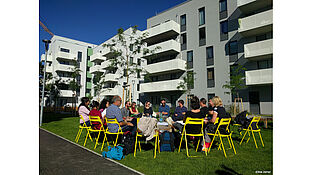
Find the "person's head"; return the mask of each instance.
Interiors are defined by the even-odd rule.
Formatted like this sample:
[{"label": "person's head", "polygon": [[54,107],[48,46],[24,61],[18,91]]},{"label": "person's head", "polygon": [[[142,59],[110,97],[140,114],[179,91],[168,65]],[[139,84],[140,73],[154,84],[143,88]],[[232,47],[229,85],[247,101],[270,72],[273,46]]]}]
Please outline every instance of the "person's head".
[{"label": "person's head", "polygon": [[150,107],[150,102],[148,101],[145,102],[145,107]]},{"label": "person's head", "polygon": [[117,106],[119,107],[121,105],[121,101],[122,101],[120,96],[114,96],[112,99],[112,103]]},{"label": "person's head", "polygon": [[178,105],[181,107],[183,107],[184,103],[184,101],[182,100],[178,100]]},{"label": "person's head", "polygon": [[218,96],[216,96],[212,98],[212,102],[215,107],[222,106],[223,104],[221,98]]},{"label": "person's head", "polygon": [[131,106],[130,102],[128,101],[125,102],[125,107],[127,108]]},{"label": "person's head", "polygon": [[200,108],[199,101],[198,97],[196,96],[195,96],[191,99],[190,104],[191,109],[195,110]]},{"label": "person's head", "polygon": [[80,106],[84,106],[88,108],[88,107],[90,103],[90,101],[88,97],[82,97],[81,100],[81,105],[80,103],[79,108]]},{"label": "person's head", "polygon": [[209,99],[208,105],[209,103],[210,106],[214,106],[213,101],[212,103],[212,99]]},{"label": "person's head", "polygon": [[136,102],[132,102],[131,107],[135,108],[136,104]]},{"label": "person's head", "polygon": [[100,104],[98,103],[100,102],[98,102],[94,100],[93,100],[91,105],[92,109],[97,109],[98,110]]},{"label": "person's head", "polygon": [[161,100],[161,105],[164,106],[165,106],[166,102],[166,100],[164,99]]},{"label": "person's head", "polygon": [[99,109],[103,109],[103,110],[109,107],[109,100],[105,99],[103,99],[100,104]]},{"label": "person's head", "polygon": [[201,107],[207,106],[206,105],[207,102],[205,98],[201,98],[199,103]]}]

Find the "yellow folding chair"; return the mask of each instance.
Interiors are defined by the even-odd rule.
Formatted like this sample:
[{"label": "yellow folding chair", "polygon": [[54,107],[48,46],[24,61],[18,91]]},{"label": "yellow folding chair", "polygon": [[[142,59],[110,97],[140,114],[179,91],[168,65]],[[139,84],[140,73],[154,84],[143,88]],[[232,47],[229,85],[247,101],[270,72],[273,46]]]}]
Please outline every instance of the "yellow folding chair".
[{"label": "yellow folding chair", "polygon": [[[236,152],[231,135],[232,135],[233,132],[230,132],[228,128],[231,121],[231,118],[222,118],[220,121],[216,130],[215,133],[206,133],[210,136],[213,136],[213,138],[208,150],[208,154],[209,153],[212,145],[215,139],[215,137],[219,137],[220,139],[220,144],[218,148],[220,151],[221,147],[220,149],[221,145],[224,153],[224,156],[227,157],[226,154],[224,147],[224,145],[222,141],[222,137],[227,137],[230,147],[231,148],[233,147],[234,154],[236,154]],[[220,130],[218,129],[222,126],[225,126],[228,133],[225,133],[221,134]]]},{"label": "yellow folding chair", "polygon": [[[160,153],[159,138],[159,132],[160,131],[156,130],[156,134],[152,137],[155,137],[155,147],[154,154],[154,158],[156,158],[157,146],[158,148],[158,152]],[[137,129],[136,134],[135,148],[134,151],[134,157],[136,157],[137,143],[139,144],[139,150],[141,153],[141,149],[140,140],[138,140],[138,137],[141,137],[142,139],[143,135],[137,132],[139,131]],[[137,118],[137,124],[139,123],[139,119],[141,118]]]},{"label": "yellow folding chair", "polygon": [[[259,133],[259,135],[263,148],[264,146],[264,145],[261,135],[261,131],[259,127],[258,126],[258,122],[260,121],[261,117],[253,117],[253,118],[249,125],[247,129],[242,129],[246,132],[245,133],[240,143],[240,146],[243,141],[247,133],[247,131],[249,136],[246,143],[248,143],[248,142],[250,139],[250,132],[251,132],[253,137],[256,148],[258,148],[257,143],[255,138],[254,133],[255,132]],[[253,123],[256,123],[254,124],[256,127],[256,129],[253,129],[252,126]]]},{"label": "yellow folding chair", "polygon": [[87,136],[88,138],[88,135],[91,140],[92,141],[93,141],[91,137],[88,129],[92,127],[91,126],[87,126],[83,117],[81,116],[83,115],[80,115],[80,119],[84,120],[83,121],[83,125],[81,125],[83,126],[79,125],[79,129],[75,139],[76,144],[78,142],[80,137],[83,130],[84,129],[88,130],[87,131]]},{"label": "yellow folding chair", "polygon": [[[105,134],[108,135],[116,135],[116,139],[115,143],[113,140],[114,147],[115,146],[117,145],[118,137],[120,134],[123,134],[121,127],[116,118],[112,119],[110,119],[106,117],[105,119],[107,124],[107,126],[110,124],[114,124],[118,125],[118,131],[116,133],[110,132],[109,132],[108,126],[107,129],[105,130]],[[109,145],[107,137],[103,138],[106,139],[108,145]]]},{"label": "yellow folding chair", "polygon": [[[204,140],[204,135],[203,128],[204,118],[192,118],[188,117],[187,119],[186,117],[186,121],[185,124],[183,128],[180,144],[178,152],[180,152],[182,142],[183,138],[184,135],[185,139],[187,155],[189,157],[198,157],[196,156],[190,156],[189,154],[187,140],[187,136],[202,137],[204,141],[205,139]],[[200,133],[196,134],[191,134],[187,133],[185,128],[186,128],[187,125],[201,125]],[[200,139],[199,138],[197,146],[196,151],[197,152],[200,142]],[[207,150],[205,150],[205,153],[207,157]]]},{"label": "yellow folding chair", "polygon": [[[89,121],[90,119],[91,124],[97,122],[101,124],[101,125],[100,129],[94,129],[91,127],[87,130],[90,132],[98,132],[98,137],[97,135],[96,142],[94,148],[95,150],[98,143],[98,140],[101,132],[105,133],[104,134],[104,137],[101,150],[103,149],[104,143],[106,136],[104,128],[103,123],[99,116],[89,116]],[[86,137],[84,145],[86,144],[87,138],[88,137]]]}]

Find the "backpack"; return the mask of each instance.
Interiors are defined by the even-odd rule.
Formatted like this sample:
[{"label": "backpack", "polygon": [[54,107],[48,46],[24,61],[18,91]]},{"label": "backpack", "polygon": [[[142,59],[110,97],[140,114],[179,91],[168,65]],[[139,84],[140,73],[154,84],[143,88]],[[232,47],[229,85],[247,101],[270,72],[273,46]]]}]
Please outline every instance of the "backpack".
[{"label": "backpack", "polygon": [[240,124],[243,125],[243,123],[244,123],[246,119],[247,111],[244,111],[238,114],[237,115],[234,120],[235,125],[236,124]]},{"label": "backpack", "polygon": [[119,144],[122,148],[123,146],[123,154],[126,155],[127,155],[134,152],[135,141],[135,137],[130,134],[132,133],[128,132],[126,133],[122,136],[121,143]]},{"label": "backpack", "polygon": [[160,149],[161,153],[163,151],[169,151],[173,152],[175,148],[174,143],[174,136],[172,132],[164,131],[160,136]]},{"label": "backpack", "polygon": [[107,152],[105,151],[102,152],[102,156],[108,158],[112,159],[121,160],[123,157],[124,159],[123,148],[120,146],[116,146],[114,147],[108,146],[108,150]]}]

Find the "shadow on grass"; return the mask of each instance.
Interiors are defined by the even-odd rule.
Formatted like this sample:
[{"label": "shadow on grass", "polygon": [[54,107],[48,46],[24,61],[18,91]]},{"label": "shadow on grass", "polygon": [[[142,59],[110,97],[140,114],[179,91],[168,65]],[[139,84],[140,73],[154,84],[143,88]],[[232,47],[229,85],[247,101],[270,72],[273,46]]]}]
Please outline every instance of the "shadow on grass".
[{"label": "shadow on grass", "polygon": [[223,169],[219,170],[217,170],[214,172],[218,175],[242,175],[240,174],[234,170],[222,164],[220,167]]},{"label": "shadow on grass", "polygon": [[[64,118],[74,117],[72,113],[60,113],[50,112],[47,112],[43,113],[43,115],[42,122],[44,123],[48,123],[54,121],[59,121],[63,119]],[[77,116],[76,116],[77,118],[79,117]]]}]

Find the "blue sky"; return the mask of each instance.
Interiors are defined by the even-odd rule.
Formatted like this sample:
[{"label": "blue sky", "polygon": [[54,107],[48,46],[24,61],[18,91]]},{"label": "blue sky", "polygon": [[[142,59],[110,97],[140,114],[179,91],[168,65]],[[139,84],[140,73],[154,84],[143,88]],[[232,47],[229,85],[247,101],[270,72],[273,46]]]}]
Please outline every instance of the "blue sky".
[{"label": "blue sky", "polygon": [[[40,0],[39,4],[40,20],[56,35],[62,36],[94,44],[100,44],[115,35],[118,28],[122,27],[126,29],[131,25],[138,25],[140,30],[146,30],[146,22],[147,18],[151,17],[160,12],[181,3],[187,0]],[[41,54],[44,53],[44,45],[42,41],[44,39],[50,39],[51,36],[39,26],[39,60]]]}]

